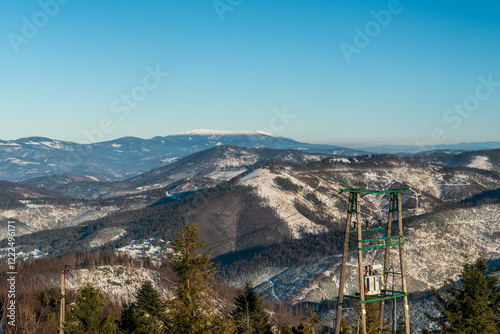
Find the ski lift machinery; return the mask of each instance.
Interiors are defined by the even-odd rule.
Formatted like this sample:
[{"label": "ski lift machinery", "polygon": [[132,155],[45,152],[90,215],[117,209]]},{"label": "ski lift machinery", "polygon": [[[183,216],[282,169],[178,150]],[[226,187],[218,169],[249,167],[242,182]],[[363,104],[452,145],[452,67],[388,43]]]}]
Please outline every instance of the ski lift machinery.
[{"label": "ski lift machinery", "polygon": [[[402,223],[402,210],[401,195],[410,189],[401,189],[378,191],[347,189],[341,189],[341,193],[349,193],[349,201],[345,234],[341,274],[337,307],[336,334],[340,334],[341,321],[344,298],[350,298],[359,300],[359,306],[361,310],[361,317],[362,333],[367,334],[366,315],[366,303],[380,302],[379,325],[378,332],[396,332],[384,328],[384,306],[386,300],[403,298],[405,329],[403,333],[410,334],[408,298],[404,257],[404,239]],[[387,225],[383,227],[380,220],[378,226],[371,226],[367,222],[363,229],[361,218],[361,194],[386,194],[390,195],[388,218]],[[357,239],[359,284],[359,292],[351,295],[344,295],[347,259],[349,248],[349,237],[351,233],[357,233]],[[385,248],[384,263],[365,266],[363,262],[363,251],[375,248]],[[400,271],[389,270],[390,247],[398,247]],[[402,291],[389,290],[387,284],[389,272],[400,277]],[[373,232],[385,233],[387,236],[368,239],[363,239],[363,232]],[[396,215],[398,224],[397,235],[391,236],[394,215]],[[351,223],[354,223],[354,227],[351,231]],[[356,215],[355,221],[351,218]]]}]

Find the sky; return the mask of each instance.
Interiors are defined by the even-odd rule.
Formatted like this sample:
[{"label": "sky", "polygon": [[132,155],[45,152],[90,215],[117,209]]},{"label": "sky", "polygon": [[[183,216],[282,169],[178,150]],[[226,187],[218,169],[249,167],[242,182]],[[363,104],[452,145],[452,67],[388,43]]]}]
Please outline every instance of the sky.
[{"label": "sky", "polygon": [[33,1],[3,0],[0,5],[0,139],[7,140],[36,136],[79,142],[104,141],[126,136],[146,138],[170,135],[194,129],[263,131],[305,142],[357,146],[387,144],[430,145],[469,142],[500,141],[500,1],[393,0],[387,1],[220,0],[198,1],[188,0],[108,1],[47,0]]}]

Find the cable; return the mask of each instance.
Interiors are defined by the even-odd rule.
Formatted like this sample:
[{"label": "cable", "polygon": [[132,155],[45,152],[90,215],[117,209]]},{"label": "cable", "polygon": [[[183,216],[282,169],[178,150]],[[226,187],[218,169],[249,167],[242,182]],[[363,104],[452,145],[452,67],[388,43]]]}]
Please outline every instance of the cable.
[{"label": "cable", "polygon": [[[218,241],[207,244],[202,248],[204,248],[214,246],[220,246],[226,243],[233,242],[231,241],[236,241],[241,238],[263,230],[269,228],[285,224],[289,222],[285,220],[288,219],[298,214],[300,214],[304,215],[305,214],[300,211],[295,212],[297,213],[291,214],[291,215],[284,218],[282,218],[270,224],[252,231],[240,235],[236,237],[233,237]],[[332,194],[339,197],[340,198],[345,200],[345,198],[339,195],[336,194]]]},{"label": "cable", "polygon": [[268,225],[261,227],[249,232],[242,234],[238,236],[225,239],[210,243],[205,245],[203,248],[217,246],[215,247],[220,246],[233,241],[237,241],[237,240],[247,236],[258,232],[269,228],[274,227],[288,223],[290,222],[286,220],[298,214],[302,214],[302,212],[298,211],[297,212],[288,216],[284,218],[282,218]]},{"label": "cable", "polygon": [[[231,242],[236,241],[242,238],[264,230],[270,228],[279,226],[291,222],[289,219],[299,214],[303,215],[302,211],[298,211],[284,218],[279,219],[265,226],[256,229],[238,236],[225,239],[206,244],[203,248],[212,247],[219,247],[227,243]],[[50,269],[43,271],[30,274],[23,274],[24,277],[30,277],[52,271],[58,271],[61,269],[56,268]],[[88,266],[77,268],[80,269],[90,269],[96,266]],[[295,220],[299,218],[298,216]],[[71,265],[74,266],[76,265]],[[72,269],[75,270],[77,269]]]}]

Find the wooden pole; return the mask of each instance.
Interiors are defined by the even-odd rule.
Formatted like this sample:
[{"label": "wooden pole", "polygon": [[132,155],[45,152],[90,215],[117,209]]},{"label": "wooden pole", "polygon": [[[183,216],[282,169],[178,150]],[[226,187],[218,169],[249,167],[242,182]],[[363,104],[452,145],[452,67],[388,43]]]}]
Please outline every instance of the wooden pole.
[{"label": "wooden pole", "polygon": [[365,300],[365,291],[363,264],[363,252],[361,248],[363,247],[361,242],[362,238],[362,231],[361,216],[360,209],[361,211],[360,198],[360,193],[358,192],[354,195],[356,195],[356,209],[358,228],[357,232],[358,240],[358,256],[359,276],[360,302],[362,329],[362,333],[366,334],[366,314],[365,303],[362,302]]},{"label": "wooden pole", "polygon": [[349,241],[351,220],[352,218],[351,208],[354,208],[354,194],[349,192],[349,200],[347,218],[345,233],[344,247],[343,254],[341,272],[341,277],[339,285],[339,295],[338,302],[336,323],[335,334],[340,334],[341,321],[343,304],[344,289],[346,272],[348,252]]},{"label": "wooden pole", "polygon": [[[405,295],[403,298],[404,304],[405,330],[406,334],[410,334],[409,311],[408,299],[407,292],[407,287],[405,267],[404,256],[404,244],[402,244],[404,241],[403,236],[400,239],[399,251],[400,255],[400,262],[402,285],[403,291]],[[401,237],[403,234],[402,215],[402,210],[401,193],[397,193],[398,211],[398,232]]]},{"label": "wooden pole", "polygon": [[64,334],[65,311],[65,279],[66,273],[68,270],[66,265],[65,267],[62,271],[61,286],[61,303],[60,308],[61,306],[60,313],[60,327],[59,332],[60,334]]},{"label": "wooden pole", "polygon": [[[395,196],[391,192],[390,198],[388,218],[387,233],[387,237],[391,237],[392,230],[393,210],[394,205],[395,201]],[[384,270],[383,281],[384,287],[387,291],[387,286],[388,274],[387,272],[389,267],[390,247],[385,247]],[[383,329],[384,323],[385,302],[383,299],[380,303],[379,329]]]}]

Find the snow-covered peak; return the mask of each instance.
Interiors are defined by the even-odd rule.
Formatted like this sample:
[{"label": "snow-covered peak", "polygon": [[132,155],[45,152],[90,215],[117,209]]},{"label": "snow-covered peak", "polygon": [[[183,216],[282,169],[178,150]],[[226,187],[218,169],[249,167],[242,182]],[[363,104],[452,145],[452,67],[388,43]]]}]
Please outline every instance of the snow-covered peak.
[{"label": "snow-covered peak", "polygon": [[263,135],[272,136],[271,134],[261,131],[224,131],[218,130],[198,129],[180,133],[177,135],[252,135],[259,134]]}]

